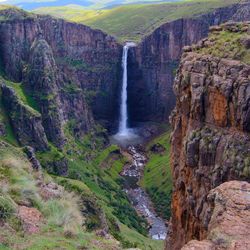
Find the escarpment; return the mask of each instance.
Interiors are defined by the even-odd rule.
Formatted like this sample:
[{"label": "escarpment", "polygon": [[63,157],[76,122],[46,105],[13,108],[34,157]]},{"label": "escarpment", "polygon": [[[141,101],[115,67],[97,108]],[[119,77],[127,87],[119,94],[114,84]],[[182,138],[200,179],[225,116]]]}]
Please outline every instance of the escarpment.
[{"label": "escarpment", "polygon": [[[171,122],[173,129],[171,144],[171,163],[174,186],[172,201],[172,229],[165,249],[177,250],[190,240],[205,240],[201,243],[197,242],[190,242],[184,249],[222,249],[248,249],[250,244],[247,238],[249,231],[249,220],[243,216],[249,212],[243,208],[249,206],[249,198],[247,194],[250,188],[248,184],[230,182],[217,188],[221,184],[231,180],[250,181],[250,130],[249,126],[250,116],[250,94],[249,27],[249,23],[230,23],[212,28],[212,32],[208,38],[201,41],[196,45],[191,47],[185,47],[174,86],[177,102],[171,117]],[[242,235],[234,225],[234,223],[242,225]],[[242,196],[237,203],[236,196],[240,193],[242,189]],[[244,198],[241,209],[239,205]],[[231,211],[223,213],[223,209]],[[233,205],[234,201],[238,205]],[[230,208],[225,208],[229,204]],[[233,189],[236,193],[234,196]]]},{"label": "escarpment", "polygon": [[53,55],[52,51],[47,42],[43,39],[37,38],[32,44],[27,68],[25,73],[26,77],[24,80],[24,85],[27,89],[31,95],[33,95],[38,104],[41,111],[43,121],[43,125],[45,129],[48,139],[52,142],[59,147],[62,147],[64,143],[63,124],[62,104],[59,98],[59,87],[58,89],[59,79],[58,72]]},{"label": "escarpment", "polygon": [[[76,134],[82,134],[89,131],[93,124],[93,115],[96,120],[103,122],[108,128],[117,118],[117,110],[119,105],[118,98],[120,78],[120,61],[122,50],[121,46],[110,36],[100,31],[92,29],[86,26],[44,16],[29,14],[20,10],[14,10],[8,9],[1,11],[2,19],[0,23],[0,53],[3,71],[5,72],[7,78],[15,82],[23,82],[28,91],[41,106],[43,119],[49,139],[59,145],[63,145],[64,137],[62,131],[63,126],[67,121],[76,124],[74,129]],[[56,105],[58,110],[52,110]],[[46,117],[45,113],[52,113]],[[41,94],[41,90],[47,92]],[[55,120],[51,115],[55,114]],[[51,137],[56,134],[55,138]]]},{"label": "escarpment", "polygon": [[249,1],[241,4],[237,4],[227,7],[217,9],[213,12],[196,17],[179,19],[162,25],[151,34],[144,39],[130,54],[129,61],[129,70],[131,73],[129,80],[129,111],[132,121],[136,122],[147,121],[166,121],[168,118],[175,104],[175,99],[172,87],[175,75],[181,56],[183,47],[197,42],[208,35],[209,27],[215,25],[231,20],[240,21],[245,21],[250,19],[250,4]]}]

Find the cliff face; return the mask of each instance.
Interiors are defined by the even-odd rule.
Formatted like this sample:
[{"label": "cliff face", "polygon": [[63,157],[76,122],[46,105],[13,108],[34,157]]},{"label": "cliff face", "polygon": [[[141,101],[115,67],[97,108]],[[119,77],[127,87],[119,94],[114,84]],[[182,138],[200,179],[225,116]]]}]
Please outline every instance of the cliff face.
[{"label": "cliff face", "polygon": [[130,53],[129,64],[129,71],[131,75],[129,81],[129,112],[133,121],[145,121],[149,120],[156,121],[162,121],[167,120],[175,104],[175,98],[172,89],[174,78],[181,54],[183,46],[192,44],[197,42],[208,35],[209,27],[215,25],[231,20],[243,21],[250,19],[250,3],[232,5],[229,7],[221,8],[211,13],[203,15],[199,17],[184,19],[180,19],[163,25],[157,29],[150,35]]},{"label": "cliff face", "polygon": [[39,113],[23,103],[16,95],[13,89],[4,85],[0,85],[0,87],[3,97],[3,104],[5,105],[6,109],[9,114],[10,122],[14,129],[14,132],[18,140],[21,145],[29,145],[33,147],[38,150],[44,151],[48,149],[48,143],[43,126],[42,125],[41,116]]},{"label": "cliff face", "polygon": [[[110,125],[117,117],[118,97],[120,81],[120,69],[121,47],[117,44],[113,38],[97,30],[93,30],[83,25],[66,22],[62,20],[52,18],[48,16],[41,16],[31,15],[21,11],[4,10],[0,13],[5,17],[0,23],[0,55],[4,71],[8,78],[16,82],[24,82],[27,89],[34,97],[40,105],[46,132],[49,138],[59,146],[63,145],[64,137],[62,132],[63,126],[67,121],[76,124],[75,129],[76,134],[81,134],[89,130],[93,125],[92,110],[94,117],[98,120],[109,121]],[[49,117],[44,114],[53,113],[57,117]],[[58,110],[52,110],[54,105],[55,103]],[[50,95],[50,100],[44,97]],[[91,109],[87,108],[89,103]]]},{"label": "cliff face", "polygon": [[[250,86],[249,45],[250,37],[248,33],[249,24],[226,24],[221,27],[215,27],[210,37],[199,42],[197,46],[187,47],[181,61],[174,86],[177,101],[175,109],[172,114],[171,121],[173,128],[171,143],[171,162],[174,188],[172,202],[172,232],[167,243],[167,249],[178,250],[186,243],[193,239],[202,240],[207,238],[214,223],[216,212],[209,202],[208,192],[224,182],[232,180],[250,181],[250,129],[249,125],[250,117]],[[214,230],[214,236],[219,242],[220,236]],[[200,248],[204,249],[225,249],[223,248]]]}]

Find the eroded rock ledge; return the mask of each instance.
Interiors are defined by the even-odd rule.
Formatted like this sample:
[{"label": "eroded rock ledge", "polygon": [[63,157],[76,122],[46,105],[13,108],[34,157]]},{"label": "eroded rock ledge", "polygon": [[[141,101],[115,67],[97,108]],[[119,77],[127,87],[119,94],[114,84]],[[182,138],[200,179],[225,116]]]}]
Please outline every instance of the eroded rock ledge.
[{"label": "eroded rock ledge", "polygon": [[207,213],[213,212],[208,227],[208,232],[207,239],[202,241],[192,240],[181,249],[183,250],[221,250],[225,249],[232,250],[237,249],[248,250],[250,246],[250,240],[249,236],[250,228],[250,184],[247,182],[231,181],[222,184],[209,192],[208,199],[209,208]]}]

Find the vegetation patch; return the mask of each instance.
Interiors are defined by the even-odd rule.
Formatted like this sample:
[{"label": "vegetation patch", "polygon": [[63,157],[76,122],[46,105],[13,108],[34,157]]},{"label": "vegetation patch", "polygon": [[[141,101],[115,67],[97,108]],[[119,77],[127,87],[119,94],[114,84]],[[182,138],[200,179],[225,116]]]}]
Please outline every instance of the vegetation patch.
[{"label": "vegetation patch", "polygon": [[148,144],[146,149],[148,158],[149,158],[144,170],[144,174],[140,184],[146,190],[155,206],[156,211],[162,218],[166,219],[170,219],[171,213],[171,203],[172,185],[172,181],[170,165],[170,130],[155,139]]},{"label": "vegetation patch", "polygon": [[17,146],[18,144],[18,143],[15,137],[14,132],[10,123],[8,115],[3,104],[2,97],[2,93],[0,89],[0,123],[2,123],[4,127],[4,132],[5,132],[3,136],[0,136],[0,138],[5,140],[11,144]]},{"label": "vegetation patch", "polygon": [[52,7],[42,8],[35,10],[35,13],[46,14],[50,14],[57,17],[64,18],[68,20],[85,24],[91,26],[89,27],[100,29],[118,38],[119,41],[123,42],[129,40],[139,42],[141,39],[149,34],[164,23],[182,18],[194,17],[212,11],[217,8],[227,6],[234,3],[238,3],[238,0],[187,0],[176,3],[144,4],[125,5],[107,9],[97,10],[88,10],[81,8],[70,7],[66,6]]},{"label": "vegetation patch", "polygon": [[[40,175],[37,171],[33,171],[28,160],[21,150],[6,143],[0,141],[0,182],[1,186],[0,195],[0,219],[5,222],[0,232],[0,249],[23,249],[27,250],[48,249],[75,249],[89,247],[92,249],[111,249],[118,246],[114,240],[107,240],[98,237],[93,233],[87,233],[83,226],[85,219],[83,216],[79,205],[80,197],[77,193],[67,192],[61,187],[59,196],[52,196],[48,199],[44,199],[41,195],[40,187],[38,184],[38,178]],[[40,226],[40,232],[32,235],[26,234],[23,230],[22,223],[18,218],[17,211],[19,205],[33,207],[40,211],[44,217],[43,222]],[[43,173],[43,185],[47,185],[53,183],[53,179],[45,173]],[[94,239],[100,241],[100,248],[96,246]],[[76,183],[81,187],[87,188],[82,184]]]},{"label": "vegetation patch", "polygon": [[[208,54],[216,57],[237,60],[241,61],[247,64],[250,64],[250,37],[244,28],[243,24],[239,24],[234,28],[238,30],[237,32],[228,30],[226,24],[224,29],[222,25],[222,31],[215,31],[211,32],[209,36],[207,41],[202,48],[194,48],[194,51],[204,54]],[[249,43],[248,48],[243,42]]]}]

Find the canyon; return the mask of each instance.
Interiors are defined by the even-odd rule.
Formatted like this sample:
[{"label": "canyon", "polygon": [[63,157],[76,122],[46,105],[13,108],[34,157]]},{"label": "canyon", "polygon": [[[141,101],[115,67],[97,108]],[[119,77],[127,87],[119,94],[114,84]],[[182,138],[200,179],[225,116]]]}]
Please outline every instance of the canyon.
[{"label": "canyon", "polygon": [[[168,229],[165,250],[191,249],[249,249],[249,223],[250,125],[249,58],[250,2],[246,1],[192,18],[179,19],[162,25],[137,45],[122,45],[109,35],[81,24],[73,23],[43,15],[32,14],[15,8],[0,8],[0,139],[0,153],[5,161],[0,163],[1,174],[7,178],[9,172],[4,170],[9,155],[4,153],[7,149],[16,153],[24,167],[23,174],[32,164],[34,172],[31,183],[36,186],[21,198],[11,203],[14,208],[18,207],[23,225],[27,222],[26,213],[38,214],[37,225],[43,217],[31,193],[36,192],[46,206],[48,202],[73,191],[78,198],[71,198],[75,207],[79,206],[74,213],[75,218],[86,216],[86,228],[111,242],[101,242],[100,249],[104,249],[110,243],[114,249],[145,246],[144,240],[153,249],[158,249],[159,243],[148,241],[147,232],[154,238],[164,238]],[[131,127],[146,123],[168,124],[169,115],[172,128],[170,162],[172,170],[173,188],[171,209],[172,217],[167,229],[150,200],[150,196],[138,185],[146,165],[144,151],[129,146],[127,154],[119,146],[109,144],[109,136],[116,133],[127,136]],[[166,149],[156,142],[150,150],[158,155],[165,154]],[[125,178],[136,177],[135,187],[123,187]],[[41,166],[54,178],[47,183],[45,172],[43,177]],[[9,200],[18,196],[7,188]],[[129,243],[131,233],[140,239]],[[75,238],[66,229],[63,236]],[[240,235],[235,224],[239,224],[242,231]],[[135,211],[130,205],[124,191],[134,206]],[[9,164],[16,167],[15,161],[11,160]],[[11,183],[10,179],[4,181],[0,183]],[[40,231],[35,224],[35,231]],[[155,136],[154,131],[149,136]],[[9,230],[4,221],[4,227]]]},{"label": "canyon", "polygon": [[194,18],[182,18],[162,25],[149,35],[136,47],[132,51],[129,58],[129,68],[130,74],[128,88],[129,93],[128,100],[129,110],[131,122],[156,121],[168,121],[168,118],[175,104],[175,100],[172,87],[176,71],[178,67],[183,47],[189,45],[196,43],[200,40],[208,35],[210,26],[219,24],[228,21],[245,21],[249,20],[250,4],[247,2],[240,4],[235,4],[231,6],[217,9],[210,13],[201,15]]},{"label": "canyon", "polygon": [[[53,81],[58,86],[53,87],[54,94],[58,96],[55,101],[60,104],[64,112],[56,118],[58,124],[53,124],[59,138],[53,138],[58,144],[63,144],[63,135],[60,130],[66,121],[74,120],[77,125],[75,129],[76,133],[89,130],[93,121],[93,117],[105,127],[114,131],[118,125],[119,107],[119,95],[122,81],[121,68],[122,45],[116,42],[114,38],[100,31],[90,29],[86,26],[44,16],[36,15],[14,10],[1,10],[2,16],[10,16],[9,20],[2,21],[0,29],[1,37],[1,46],[0,51],[3,68],[10,80],[17,82],[24,82],[25,88],[35,96],[34,86],[28,86],[32,78],[32,63],[40,63],[31,58],[35,52],[35,46],[41,47],[40,43],[44,43],[42,48],[49,51],[52,62],[47,67],[56,68],[56,72],[50,72],[55,74]],[[131,125],[138,122],[153,121],[161,122],[167,121],[176,101],[172,89],[175,72],[178,66],[183,46],[198,42],[202,38],[207,37],[209,26],[216,25],[229,20],[242,21],[249,19],[249,4],[248,2],[218,9],[211,13],[202,15],[192,19],[181,19],[164,24],[147,37],[139,44],[130,50],[128,61],[128,69],[130,73],[128,77],[128,111]],[[79,121],[79,113],[85,113],[84,118]],[[76,109],[80,111],[77,115],[71,111]],[[53,135],[48,130],[48,135],[51,140]],[[51,118],[47,117],[45,124]]]}]

